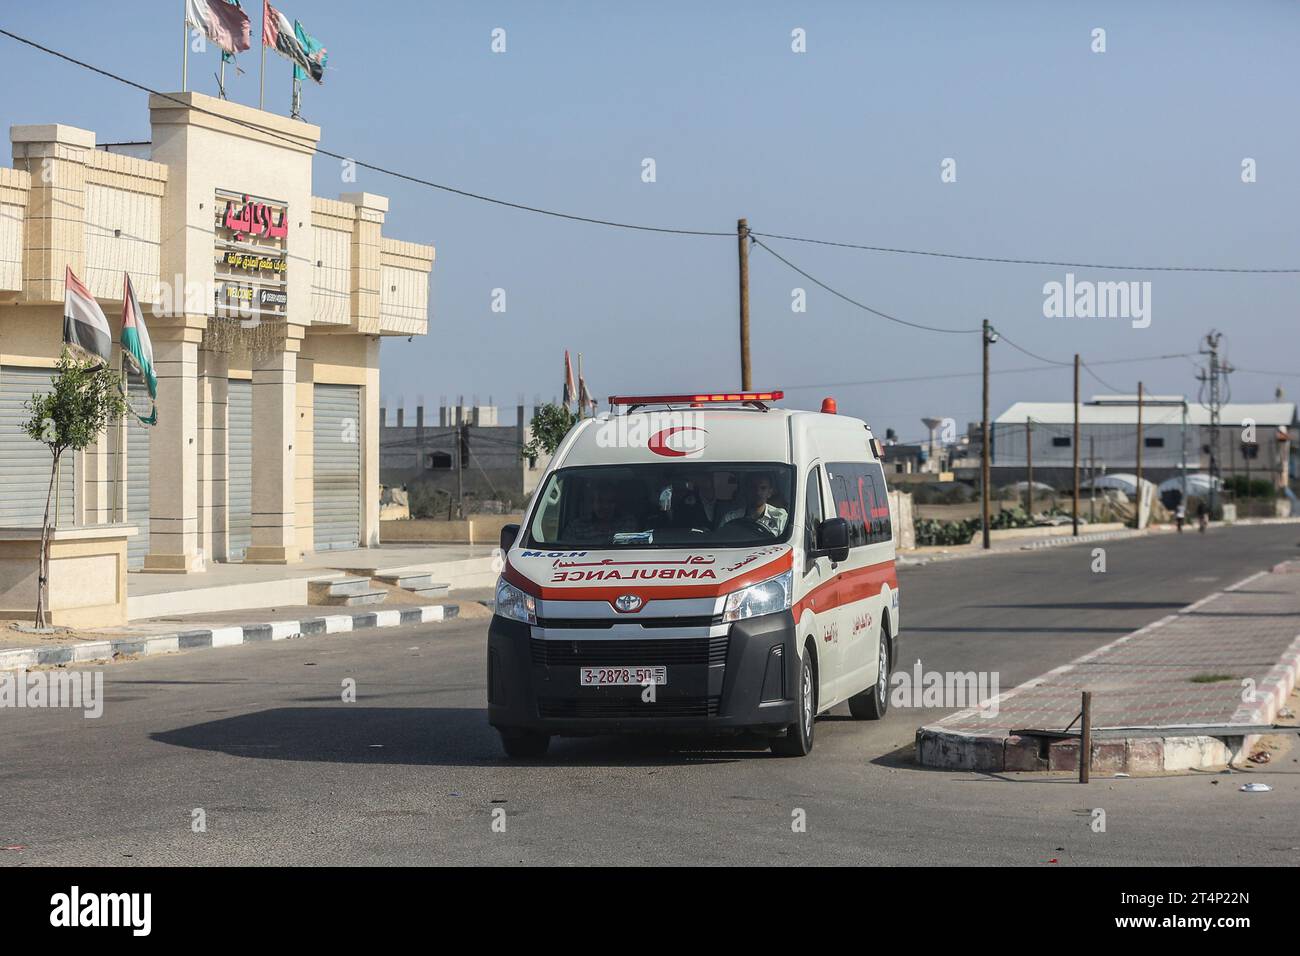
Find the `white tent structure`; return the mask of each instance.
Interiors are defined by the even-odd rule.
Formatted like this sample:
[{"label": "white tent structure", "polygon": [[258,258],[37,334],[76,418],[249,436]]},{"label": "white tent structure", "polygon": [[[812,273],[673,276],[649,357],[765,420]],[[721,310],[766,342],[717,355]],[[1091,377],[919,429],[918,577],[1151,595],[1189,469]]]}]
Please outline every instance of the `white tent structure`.
[{"label": "white tent structure", "polygon": [[[1133,473],[1114,473],[1096,477],[1094,480],[1081,482],[1081,488],[1088,489],[1096,488],[1100,490],[1109,489],[1120,490],[1131,498],[1136,495],[1138,478]],[[1154,484],[1146,479],[1142,479],[1142,484],[1145,486]]]},{"label": "white tent structure", "polygon": [[[1212,486],[1217,490],[1222,489],[1222,479],[1212,479],[1210,475],[1205,473],[1193,473],[1186,476],[1186,487],[1188,496],[1207,496]],[[1177,476],[1167,480],[1159,485],[1158,490],[1162,495],[1167,491],[1174,490],[1181,492],[1183,488],[1183,476]]]}]

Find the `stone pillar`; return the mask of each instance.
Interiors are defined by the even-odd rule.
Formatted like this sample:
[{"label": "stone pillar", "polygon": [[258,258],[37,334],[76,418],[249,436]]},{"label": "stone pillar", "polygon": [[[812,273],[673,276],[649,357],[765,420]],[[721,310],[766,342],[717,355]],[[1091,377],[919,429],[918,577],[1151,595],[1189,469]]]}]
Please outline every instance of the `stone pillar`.
[{"label": "stone pillar", "polygon": [[366,336],[365,384],[362,389],[362,408],[361,439],[363,443],[362,470],[362,489],[361,542],[364,547],[380,547],[380,478],[379,474],[380,454],[380,427],[379,423],[380,379],[379,359],[380,336]]},{"label": "stone pillar", "polygon": [[166,324],[156,319],[150,328],[158,380],[157,421],[150,438],[150,549],[143,566],[146,571],[184,573],[205,570],[199,554],[199,421],[198,348],[203,330],[179,324]]},{"label": "stone pillar", "polygon": [[228,406],[229,358],[227,354],[204,349],[199,352],[199,478],[200,482],[199,521],[200,546],[209,561],[228,561]]},{"label": "stone pillar", "polygon": [[377,335],[380,331],[381,261],[381,230],[389,205],[387,197],[361,192],[342,194],[339,200],[352,204],[355,210],[351,247],[351,327],[353,331]]},{"label": "stone pillar", "polygon": [[281,346],[270,352],[254,352],[252,359],[252,539],[243,559],[245,563],[287,564],[301,561],[297,541],[296,518],[295,443],[298,415],[297,403],[296,368],[300,340],[286,337]]},{"label": "stone pillar", "polygon": [[65,269],[69,265],[79,278],[94,289],[85,269],[85,210],[86,164],[89,152],[95,148],[95,134],[89,131],[62,125],[12,126],[10,131],[14,168],[26,171],[31,179],[25,218],[23,268],[25,301],[29,303],[63,302]]},{"label": "stone pillar", "polygon": [[296,460],[295,464],[297,545],[301,554],[314,552],[314,360],[303,357],[300,353],[297,368],[297,423],[295,443]]}]

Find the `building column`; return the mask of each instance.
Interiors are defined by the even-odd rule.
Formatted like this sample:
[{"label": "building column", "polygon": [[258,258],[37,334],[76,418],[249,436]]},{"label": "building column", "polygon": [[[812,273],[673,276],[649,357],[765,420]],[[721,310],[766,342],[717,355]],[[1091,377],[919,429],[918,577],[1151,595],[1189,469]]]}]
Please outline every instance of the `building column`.
[{"label": "building column", "polygon": [[380,478],[379,474],[380,448],[380,370],[379,366],[380,338],[375,335],[366,337],[366,365],[365,384],[362,389],[361,404],[362,475],[362,489],[361,546],[376,548],[380,546]]},{"label": "building column", "polygon": [[199,352],[199,473],[200,479],[199,524],[200,546],[209,561],[228,561],[228,404],[229,358],[227,354],[204,349]]},{"label": "building column", "polygon": [[301,555],[297,543],[296,522],[295,441],[298,415],[297,408],[296,365],[301,339],[286,337],[274,351],[254,353],[252,357],[252,449],[252,539],[243,559],[245,563],[287,564],[301,561]]},{"label": "building column", "polygon": [[297,420],[296,443],[296,492],[295,496],[296,510],[297,540],[299,551],[304,554],[314,551],[314,361],[299,355],[297,371]]},{"label": "building column", "polygon": [[158,419],[150,437],[150,549],[144,564],[145,571],[183,573],[205,570],[199,543],[198,348],[203,332],[199,328],[155,322],[150,329],[158,381],[157,410]]}]

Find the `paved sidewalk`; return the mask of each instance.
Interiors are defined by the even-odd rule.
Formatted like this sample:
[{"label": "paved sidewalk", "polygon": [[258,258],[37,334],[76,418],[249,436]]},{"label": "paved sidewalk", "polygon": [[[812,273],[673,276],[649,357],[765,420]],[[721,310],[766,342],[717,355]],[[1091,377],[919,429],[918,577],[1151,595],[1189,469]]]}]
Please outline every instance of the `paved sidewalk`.
[{"label": "paved sidewalk", "polygon": [[[1249,578],[995,698],[983,713],[976,708],[960,711],[917,731],[918,760],[925,766],[982,770],[1078,770],[1079,741],[1023,732],[1076,730],[1082,690],[1092,691],[1092,726],[1101,733],[1093,742],[1091,767],[1100,770],[1146,772],[1226,765],[1258,739],[1243,728],[1271,723],[1295,686],[1300,665],[1300,562],[1290,562]],[[1206,731],[1226,725],[1241,726],[1242,734]]]}]

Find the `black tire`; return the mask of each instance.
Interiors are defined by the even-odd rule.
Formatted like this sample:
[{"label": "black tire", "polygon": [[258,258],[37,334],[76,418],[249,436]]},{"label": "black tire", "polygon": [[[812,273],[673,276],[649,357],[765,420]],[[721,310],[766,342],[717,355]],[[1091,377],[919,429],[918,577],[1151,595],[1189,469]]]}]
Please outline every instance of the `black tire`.
[{"label": "black tire", "polygon": [[815,669],[812,664],[811,653],[806,645],[801,650],[796,685],[796,700],[798,704],[798,715],[796,721],[789,726],[784,736],[772,738],[770,742],[771,751],[780,757],[800,757],[808,755],[813,750],[815,721],[817,710],[817,686]]},{"label": "black tire", "polygon": [[532,731],[515,731],[509,732],[501,731],[500,735],[503,748],[509,757],[518,759],[542,757],[547,751],[551,740],[550,735]]},{"label": "black tire", "polygon": [[889,702],[889,678],[892,667],[892,657],[889,633],[883,622],[879,632],[878,665],[878,675],[876,684],[849,698],[849,707],[853,718],[861,720],[879,720],[887,714]]}]

